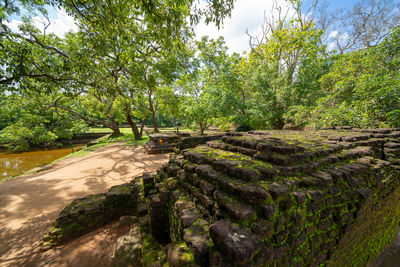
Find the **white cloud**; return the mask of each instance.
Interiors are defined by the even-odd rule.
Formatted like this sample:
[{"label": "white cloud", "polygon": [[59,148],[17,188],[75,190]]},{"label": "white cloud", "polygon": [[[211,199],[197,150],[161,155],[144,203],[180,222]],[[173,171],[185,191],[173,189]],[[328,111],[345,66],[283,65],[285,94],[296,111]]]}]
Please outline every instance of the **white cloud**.
[{"label": "white cloud", "polygon": [[22,22],[17,20],[13,20],[9,21],[5,21],[4,24],[10,28],[13,32],[17,32],[18,31],[18,27],[21,23],[22,25]]},{"label": "white cloud", "polygon": [[[76,32],[78,31],[78,27],[73,17],[69,16],[64,9],[58,9],[57,12],[57,18],[53,19],[54,18],[50,19],[50,26],[45,30],[48,32],[53,33],[60,37],[63,37],[68,31]],[[38,28],[42,30],[43,28],[43,24],[39,19],[37,26],[35,22],[35,24]]]},{"label": "white cloud", "polygon": [[[252,36],[258,35],[261,31],[264,20],[264,13],[268,18],[272,18],[272,9],[274,0],[237,0],[231,14],[231,18],[225,18],[223,27],[219,30],[213,24],[207,25],[203,22],[195,27],[196,39],[201,39],[202,36],[207,35],[211,38],[215,39],[220,36],[224,37],[230,53],[236,52],[240,53],[245,50],[249,52],[249,37],[246,33],[246,28]],[[289,9],[286,1],[282,0],[277,0],[277,5],[283,7],[283,13]]]},{"label": "white cloud", "polygon": [[[70,31],[75,32],[78,30],[78,27],[74,20],[74,18],[70,16],[66,13],[64,9],[57,9],[57,18],[49,18],[50,24],[46,29],[46,33],[53,33],[62,38],[66,33]],[[32,18],[33,25],[43,32],[45,27],[48,23],[47,19],[42,17],[36,16]],[[18,32],[18,26],[23,23],[19,20],[12,20],[4,23],[13,31]]]},{"label": "white cloud", "polygon": [[[215,39],[220,36],[224,37],[230,53],[236,52],[240,53],[244,51],[249,51],[249,36],[245,33],[247,28],[249,33],[253,36],[260,34],[262,29],[262,25],[264,21],[264,15],[271,19],[272,13],[272,8],[275,1],[278,6],[283,7],[283,14],[289,9],[288,4],[285,0],[235,0],[235,5],[230,18],[226,18],[223,25],[219,31],[214,24],[206,25],[203,21],[195,27],[196,39],[201,39],[202,36],[207,35],[211,38]],[[51,25],[46,30],[47,33],[53,33],[61,37],[65,35],[66,32],[71,31],[75,32],[79,29],[73,18],[66,13],[64,9],[57,9],[57,18],[50,18]],[[45,19],[38,16],[32,17],[34,25],[43,31]],[[12,30],[17,31],[18,27],[22,22],[18,20],[12,20],[8,23],[6,23]]]},{"label": "white cloud", "polygon": [[336,43],[332,42],[331,42],[327,45],[327,48],[326,48],[328,52],[333,51],[335,48],[336,50]]},{"label": "white cloud", "polygon": [[330,33],[328,36],[328,40],[327,51],[333,51],[334,49],[338,49],[337,43],[338,43],[343,46],[349,40],[350,36],[348,32],[341,33],[336,30],[335,30],[331,32]]},{"label": "white cloud", "polygon": [[339,33],[337,30],[333,30],[335,31],[331,31],[328,36],[328,38],[336,38]]}]

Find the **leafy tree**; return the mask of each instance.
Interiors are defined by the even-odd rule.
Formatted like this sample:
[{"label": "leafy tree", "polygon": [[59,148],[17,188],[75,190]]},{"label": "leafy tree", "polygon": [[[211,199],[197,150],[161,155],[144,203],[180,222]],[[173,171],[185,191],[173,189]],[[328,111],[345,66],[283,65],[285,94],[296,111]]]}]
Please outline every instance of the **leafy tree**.
[{"label": "leafy tree", "polygon": [[301,11],[301,1],[290,1],[295,12],[290,18],[279,15],[277,20],[266,22],[261,39],[253,39],[253,48],[248,57],[241,62],[241,68],[246,78],[250,94],[249,115],[252,119],[251,124],[254,128],[270,127],[279,129],[283,127],[286,115],[294,105],[309,105],[317,100],[321,94],[318,79],[327,69],[325,49],[321,42],[322,31],[317,29],[313,21],[308,19]]},{"label": "leafy tree", "polygon": [[[90,104],[87,108],[107,105],[99,110],[112,111],[114,100],[120,97],[125,99],[131,95],[143,95],[143,90],[147,90],[150,111],[157,131],[155,109],[153,103],[155,87],[169,78],[173,72],[173,65],[176,65],[176,56],[191,35],[187,23],[188,15],[193,23],[197,23],[201,17],[205,17],[207,22],[215,22],[218,26],[233,8],[233,0],[207,1],[198,6],[194,1],[169,2],[124,0],[114,1],[111,6],[109,2],[99,1],[80,2],[64,0],[50,2],[66,8],[67,12],[75,17],[79,23],[80,31],[77,35],[70,34],[64,41],[52,35],[43,34],[29,23],[29,18],[25,19],[25,24],[20,28],[23,33],[13,33],[3,22],[1,38],[7,41],[0,52],[2,63],[0,82],[4,90],[21,89],[22,80],[35,79],[48,84],[45,88],[59,88],[64,96],[73,97],[83,94],[82,105]],[[90,118],[85,114],[57,100],[50,106],[70,112],[71,116],[93,123],[107,124],[118,134],[117,121],[112,114],[103,114],[108,120]],[[126,118],[131,125],[137,139],[140,135],[130,119],[133,106],[142,106],[131,103],[135,99],[143,99],[141,97],[131,99],[124,107]],[[41,3],[32,1],[23,1],[24,4],[42,9]],[[5,17],[19,10],[5,6],[6,10]],[[8,60],[9,51],[13,52]],[[95,114],[98,118],[101,114]]]},{"label": "leafy tree", "polygon": [[215,118],[222,115],[220,106],[221,102],[217,104],[218,98],[218,93],[221,88],[220,81],[222,80],[220,75],[223,75],[222,67],[227,57],[226,51],[227,49],[224,45],[223,37],[216,40],[209,40],[208,37],[203,37],[202,40],[190,44],[190,48],[187,52],[189,59],[187,63],[188,65],[187,69],[174,84],[175,94],[180,95],[180,109],[176,109],[173,113],[181,113],[184,121],[187,126],[199,126],[201,134],[212,124]]},{"label": "leafy tree", "polygon": [[41,95],[40,103],[31,95],[10,94],[2,100],[3,107],[7,112],[11,110],[19,111],[13,114],[13,120],[7,121],[7,126],[0,131],[0,142],[10,149],[16,151],[27,150],[33,146],[51,146],[56,144],[59,139],[69,139],[75,134],[80,133],[86,129],[86,124],[74,122],[63,116],[65,114],[57,114],[44,105],[41,105],[48,96]]},{"label": "leafy tree", "polygon": [[344,54],[333,65],[330,72],[323,76],[321,80],[326,96],[319,100],[319,104],[312,112],[312,121],[316,126],[341,125],[349,125],[368,128],[375,127],[390,126],[399,127],[400,93],[398,85],[400,80],[399,71],[400,66],[399,61],[400,50],[399,45],[400,31],[397,27],[384,41],[375,47]]}]

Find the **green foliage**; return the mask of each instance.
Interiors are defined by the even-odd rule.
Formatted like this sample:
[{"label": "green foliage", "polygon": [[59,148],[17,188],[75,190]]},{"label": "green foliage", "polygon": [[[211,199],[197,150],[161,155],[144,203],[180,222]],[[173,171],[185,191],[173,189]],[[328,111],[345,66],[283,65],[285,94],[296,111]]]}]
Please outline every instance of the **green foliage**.
[{"label": "green foliage", "polygon": [[[59,138],[69,138],[84,127],[83,122],[111,129],[116,136],[120,134],[119,125],[129,122],[136,140],[142,139],[136,123],[150,122],[154,125],[200,127],[201,133],[213,124],[227,131],[233,124],[245,129],[281,128],[286,124],[321,127],[336,125],[349,125],[359,127],[400,127],[399,57],[400,49],[400,29],[395,27],[390,35],[377,46],[341,55],[327,52],[321,38],[323,33],[310,18],[301,13],[302,1],[288,1],[295,12],[291,18],[283,17],[266,25],[263,41],[253,46],[250,54],[229,54],[222,37],[214,41],[205,36],[199,41],[192,41],[193,35],[190,27],[203,18],[220,26],[223,18],[229,15],[235,1],[225,0],[200,2],[189,0],[175,2],[123,0],[114,1],[111,7],[98,0],[89,0],[85,2],[25,0],[9,3],[0,10],[0,18],[7,19],[22,7],[45,14],[44,4],[61,5],[80,24],[78,33],[67,33],[63,38],[41,32],[28,17],[23,18],[19,33],[13,32],[1,20],[0,49],[0,126],[2,142],[18,149],[27,149],[30,145],[53,144]],[[21,98],[24,105],[32,100],[28,108],[10,104],[7,99],[13,93]]]},{"label": "green foliage", "polygon": [[18,113],[13,114],[13,120],[8,121],[0,132],[0,143],[4,145],[11,150],[16,151],[28,150],[32,146],[48,146],[55,145],[58,139],[69,139],[75,134],[80,133],[86,130],[86,125],[83,123],[72,121],[67,118],[65,118],[49,109],[40,106],[38,102],[28,96],[14,95],[10,95],[2,99],[3,107],[1,108],[8,112],[11,110],[18,110]]},{"label": "green foliage", "polygon": [[283,21],[277,22],[270,38],[249,55],[248,61],[243,62],[243,68],[253,70],[252,81],[251,85],[254,89],[253,99],[254,103],[251,107],[257,107],[251,111],[257,120],[251,123],[256,127],[281,128],[285,122],[284,117],[293,105],[308,105],[317,99],[321,94],[317,78],[326,71],[326,56],[320,39],[322,32],[316,29],[312,21],[302,25],[297,21],[292,21],[287,22]]},{"label": "green foliage", "polygon": [[387,112],[388,118],[388,124],[394,127],[400,127],[400,110],[394,110],[388,113]]},{"label": "green foliage", "polygon": [[226,57],[226,48],[222,37],[217,40],[211,40],[204,36],[201,41],[196,42],[194,45],[195,49],[187,52],[191,58],[186,73],[183,73],[179,80],[176,81],[175,85],[178,89],[178,93],[180,93],[181,102],[179,111],[186,126],[199,126],[202,134],[214,121],[217,117],[224,117],[221,111],[221,104],[217,95],[220,88],[215,85],[220,79],[219,74],[223,75],[223,71],[221,70],[224,66]]},{"label": "green foliage", "polygon": [[330,71],[321,78],[321,84],[326,96],[318,100],[318,104],[312,111],[308,122],[318,127],[334,125],[349,125],[362,128],[369,128],[390,126],[395,127],[399,127],[400,91],[398,85],[400,81],[399,68],[400,68],[399,61],[400,51],[398,43],[400,33],[400,29],[395,29],[382,43],[375,47],[345,54],[335,61]]}]

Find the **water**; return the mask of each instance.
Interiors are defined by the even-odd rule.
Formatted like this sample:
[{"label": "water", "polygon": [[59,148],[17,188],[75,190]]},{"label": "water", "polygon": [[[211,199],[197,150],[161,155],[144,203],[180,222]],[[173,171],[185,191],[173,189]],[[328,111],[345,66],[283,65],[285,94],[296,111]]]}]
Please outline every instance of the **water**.
[{"label": "water", "polygon": [[[28,170],[51,162],[57,159],[67,155],[71,153],[71,148],[66,148],[46,150],[39,150],[27,152],[17,153],[13,153],[5,151],[0,151],[0,181],[6,178],[12,177],[22,173]],[[80,147],[74,147],[75,152]]]}]

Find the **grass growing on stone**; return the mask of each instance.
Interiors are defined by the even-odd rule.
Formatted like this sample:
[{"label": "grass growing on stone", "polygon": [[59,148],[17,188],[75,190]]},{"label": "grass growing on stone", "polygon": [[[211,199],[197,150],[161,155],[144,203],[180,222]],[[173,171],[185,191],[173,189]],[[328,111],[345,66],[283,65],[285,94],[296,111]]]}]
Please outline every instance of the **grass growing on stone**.
[{"label": "grass growing on stone", "polygon": [[239,153],[233,152],[229,152],[204,146],[198,146],[197,148],[190,150],[192,151],[202,153],[207,155],[208,156],[217,160],[223,160],[223,159],[235,161],[239,163],[238,167],[241,167],[253,169],[258,171],[256,167],[267,167],[272,169],[273,168],[272,164],[259,160],[253,158]]},{"label": "grass growing on stone", "polygon": [[381,250],[389,243],[393,240],[397,232],[400,219],[400,189],[398,186],[387,198],[381,199],[375,195],[368,199],[359,212],[354,226],[344,236],[341,240],[338,248],[332,256],[328,266],[364,266],[372,260],[374,260]]},{"label": "grass growing on stone", "polygon": [[[150,231],[149,226],[141,226],[142,251],[143,262],[143,266],[156,266],[163,266],[163,264],[167,262],[167,257],[165,253],[157,242],[151,234]],[[155,265],[158,264],[160,265]]]}]

